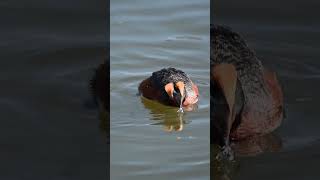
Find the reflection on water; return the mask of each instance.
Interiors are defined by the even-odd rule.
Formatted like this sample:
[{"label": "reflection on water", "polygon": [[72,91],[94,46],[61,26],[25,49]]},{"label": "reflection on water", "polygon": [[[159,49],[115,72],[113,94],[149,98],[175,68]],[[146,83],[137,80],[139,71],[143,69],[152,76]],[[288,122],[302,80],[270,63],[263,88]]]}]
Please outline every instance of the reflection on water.
[{"label": "reflection on water", "polygon": [[235,155],[235,159],[231,161],[229,160],[221,160],[216,158],[221,149],[218,145],[211,145],[212,158],[211,161],[213,166],[212,166],[211,170],[214,175],[215,179],[232,179],[232,177],[236,176],[239,170],[240,164],[240,158],[250,157],[254,157],[265,153],[280,152],[282,147],[282,141],[280,137],[274,133],[270,133],[262,136],[257,136],[249,137],[241,141],[233,142],[230,145]]},{"label": "reflection on water", "polygon": [[250,137],[242,141],[232,143],[231,146],[235,153],[238,157],[244,156],[245,157],[251,156],[255,156],[268,152],[278,152],[281,150],[282,146],[282,142],[279,136],[275,134],[271,133],[272,134],[268,134],[261,136]]},{"label": "reflection on water", "polygon": [[[111,67],[110,82],[110,105],[111,160],[111,179],[120,180],[124,179],[139,180],[149,179],[156,180],[170,179],[179,180],[186,180],[190,179],[205,180],[209,179],[209,159],[210,155],[209,150],[209,123],[209,61],[209,0],[184,1],[176,0],[155,1],[143,0],[125,0],[121,1],[115,0],[111,2],[111,24],[110,63]],[[174,67],[185,71],[199,88],[199,94],[198,108],[189,112],[185,109],[184,113],[179,116],[178,107],[165,106],[157,102],[147,100],[137,95],[139,84],[157,70],[170,67]]]},{"label": "reflection on water", "polygon": [[220,151],[220,147],[219,147],[215,145],[211,145],[211,174],[211,178],[213,178],[215,180],[230,180],[237,175],[238,171],[239,171],[240,165],[238,161],[236,160],[231,160],[233,161],[227,160],[217,160],[216,157],[217,156],[219,151]]},{"label": "reflection on water", "polygon": [[163,126],[163,130],[168,132],[177,131],[181,131],[184,129],[184,125],[188,123],[187,122],[184,117],[184,114],[197,109],[197,104],[195,104],[191,106],[186,107],[186,109],[184,108],[185,113],[178,113],[175,107],[166,106],[154,101],[141,97],[141,102],[143,103],[144,107],[150,110],[150,119],[155,121],[159,121],[160,122],[152,123],[152,125],[161,125]]}]

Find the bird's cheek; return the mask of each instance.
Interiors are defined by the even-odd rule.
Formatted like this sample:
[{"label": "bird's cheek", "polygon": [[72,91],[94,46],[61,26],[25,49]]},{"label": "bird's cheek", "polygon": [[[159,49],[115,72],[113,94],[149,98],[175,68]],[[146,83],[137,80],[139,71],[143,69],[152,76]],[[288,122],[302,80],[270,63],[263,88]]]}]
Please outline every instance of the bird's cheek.
[{"label": "bird's cheek", "polygon": [[193,84],[193,87],[192,87],[195,94],[198,96],[199,92],[198,87],[197,86]]},{"label": "bird's cheek", "polygon": [[187,96],[189,97],[186,97],[184,102],[183,105],[184,106],[192,105],[193,104],[197,103],[198,99],[198,96],[193,96],[195,97],[191,96]]}]

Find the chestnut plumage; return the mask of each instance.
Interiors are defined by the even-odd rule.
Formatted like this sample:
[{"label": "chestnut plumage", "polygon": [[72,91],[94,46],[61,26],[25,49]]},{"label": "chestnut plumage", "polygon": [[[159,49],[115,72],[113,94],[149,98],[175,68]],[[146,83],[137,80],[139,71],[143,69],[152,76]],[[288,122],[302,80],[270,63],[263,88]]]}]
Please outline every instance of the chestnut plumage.
[{"label": "chestnut plumage", "polygon": [[231,29],[223,26],[212,25],[210,31],[211,39],[210,43],[211,47],[210,53],[211,73],[211,117],[213,122],[211,122],[211,138],[214,144],[218,144],[222,146],[228,145],[229,141],[238,141],[250,136],[266,134],[271,132],[280,126],[283,116],[284,109],[283,104],[283,94],[275,73],[267,70],[262,64],[252,49],[250,49],[242,37]]},{"label": "chestnut plumage", "polygon": [[191,105],[197,103],[198,99],[198,88],[192,81],[186,73],[182,71],[175,68],[164,68],[158,71],[153,72],[151,76],[141,82],[138,89],[140,94],[144,97],[153,100],[155,100],[161,103],[173,106],[179,107],[180,105],[185,106]]}]

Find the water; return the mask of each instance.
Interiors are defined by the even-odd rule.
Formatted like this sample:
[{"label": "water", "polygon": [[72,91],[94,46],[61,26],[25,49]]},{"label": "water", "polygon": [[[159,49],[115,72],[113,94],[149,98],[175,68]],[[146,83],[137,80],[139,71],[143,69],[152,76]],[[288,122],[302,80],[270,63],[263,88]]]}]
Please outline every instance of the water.
[{"label": "water", "polygon": [[[164,1],[132,0],[121,1],[111,0],[111,47],[110,51],[111,55],[111,147],[111,179],[117,180],[126,179],[138,180],[145,179],[151,180],[174,179],[195,179],[200,180],[209,178],[210,137],[209,120],[209,20],[209,0],[185,1],[168,0]],[[146,78],[153,72],[169,66],[178,68],[186,72],[199,87],[200,97],[197,111],[191,112],[184,112],[182,117],[177,112],[178,108],[168,107],[140,97],[136,95],[139,83]]]},{"label": "water", "polygon": [[[108,147],[101,135],[96,109],[91,110],[85,107],[84,103],[89,97],[86,84],[92,75],[92,70],[105,59],[106,53],[105,1],[99,4],[89,0],[75,1],[55,1],[50,3],[42,0],[23,2],[15,0],[3,0],[0,4],[0,20],[5,24],[1,29],[1,76],[0,103],[1,125],[0,156],[1,162],[0,179],[107,179]],[[209,122],[207,118],[209,113],[209,36],[209,1],[163,1],[159,2],[141,1],[117,1],[112,1],[112,48],[112,80],[111,84],[113,104],[112,135],[112,176],[116,179],[209,179]],[[318,111],[320,66],[319,61],[319,4],[318,0],[298,1],[256,1],[248,0],[238,1],[225,0],[212,2],[215,13],[214,22],[225,24],[244,35],[250,45],[262,59],[264,64],[277,72],[284,89],[287,113],[287,117],[281,127],[274,135],[262,139],[266,147],[247,153],[245,143],[242,147],[244,156],[239,158],[234,162],[224,164],[227,171],[225,175],[237,179],[318,179],[318,161],[320,151]],[[197,112],[188,112],[181,118],[176,114],[177,109],[164,106],[135,96],[139,82],[152,72],[166,66],[176,66],[186,71],[199,86],[201,92],[199,106]],[[183,131],[177,132],[182,127]]]},{"label": "water", "polygon": [[88,81],[93,74],[93,69],[105,60],[106,53],[105,48],[107,43],[106,36],[105,3],[95,4],[90,1],[57,1],[50,3],[39,0],[34,0],[26,2],[5,0],[0,2],[0,19],[4,24],[1,29],[0,82],[1,80],[0,99],[1,128],[0,133],[0,179],[35,179],[87,179],[104,180],[108,177],[106,173],[108,161],[108,148],[99,129],[99,121],[96,109],[90,110],[83,105],[89,97],[88,90]]},{"label": "water", "polygon": [[318,22],[319,13],[318,9],[319,5],[319,1],[268,1],[260,2],[249,0],[238,2],[227,0],[222,1],[215,1],[211,4],[213,7],[213,15],[212,22],[220,24],[228,25],[241,34],[247,41],[250,47],[256,50],[257,55],[261,58],[265,66],[276,71],[284,91],[287,117],[280,128],[271,137],[267,137],[257,141],[264,143],[257,143],[248,148],[248,143],[238,147],[244,156],[237,158],[236,162],[219,165],[225,169],[224,175],[216,169],[213,169],[216,173],[215,179],[282,179],[318,179],[318,166],[320,151],[320,135],[319,128],[320,126],[318,104],[319,99],[320,65],[319,61],[320,55],[318,50],[320,47],[320,26]]}]

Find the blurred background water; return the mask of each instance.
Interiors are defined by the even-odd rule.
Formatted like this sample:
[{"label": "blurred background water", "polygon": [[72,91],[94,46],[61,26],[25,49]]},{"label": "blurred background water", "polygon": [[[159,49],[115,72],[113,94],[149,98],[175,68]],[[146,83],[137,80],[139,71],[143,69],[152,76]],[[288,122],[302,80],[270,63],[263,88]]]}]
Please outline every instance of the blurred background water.
[{"label": "blurred background water", "polygon": [[[209,125],[209,37],[209,24],[210,2],[206,0],[183,1],[171,0],[159,1],[137,0],[127,0],[121,1],[111,0],[111,47],[110,51],[111,59],[111,137],[111,179],[154,180],[172,179],[177,180],[198,179],[196,180],[209,179],[210,175],[209,160],[210,155],[209,136],[210,132]],[[198,109],[193,112],[187,112],[180,118],[177,114],[177,108],[169,107],[144,99],[137,95],[139,83],[146,78],[153,72],[169,66],[178,68],[186,72],[199,87],[200,95]]]},{"label": "blurred background water", "polygon": [[278,145],[276,152],[270,153],[266,153],[251,157],[244,157],[238,158],[236,163],[230,166],[230,171],[223,176],[215,176],[216,179],[222,178],[239,179],[279,179],[283,180],[288,179],[319,179],[318,165],[320,154],[320,126],[318,104],[320,97],[319,93],[320,87],[320,64],[319,60],[320,56],[319,50],[320,46],[320,25],[318,19],[320,13],[318,9],[320,5],[319,1],[314,0],[300,1],[256,1],[250,0],[238,1],[224,0],[212,2],[211,23],[227,25],[244,37],[251,48],[255,50],[265,66],[276,72],[284,90],[287,117],[280,128],[275,133],[276,138],[267,142],[272,147],[268,151],[270,152],[274,143]]},{"label": "blurred background water", "polygon": [[107,180],[108,147],[99,129],[99,122],[97,110],[87,109],[84,104],[90,96],[88,90],[88,81],[93,74],[93,70],[105,60],[107,43],[106,1],[91,1],[87,0],[73,1],[52,1],[34,0],[30,1],[4,0],[0,2],[0,17],[2,24],[1,28],[0,79],[1,83],[0,94],[0,112],[1,116],[0,143],[0,179],[6,180],[23,179],[96,179]]}]

